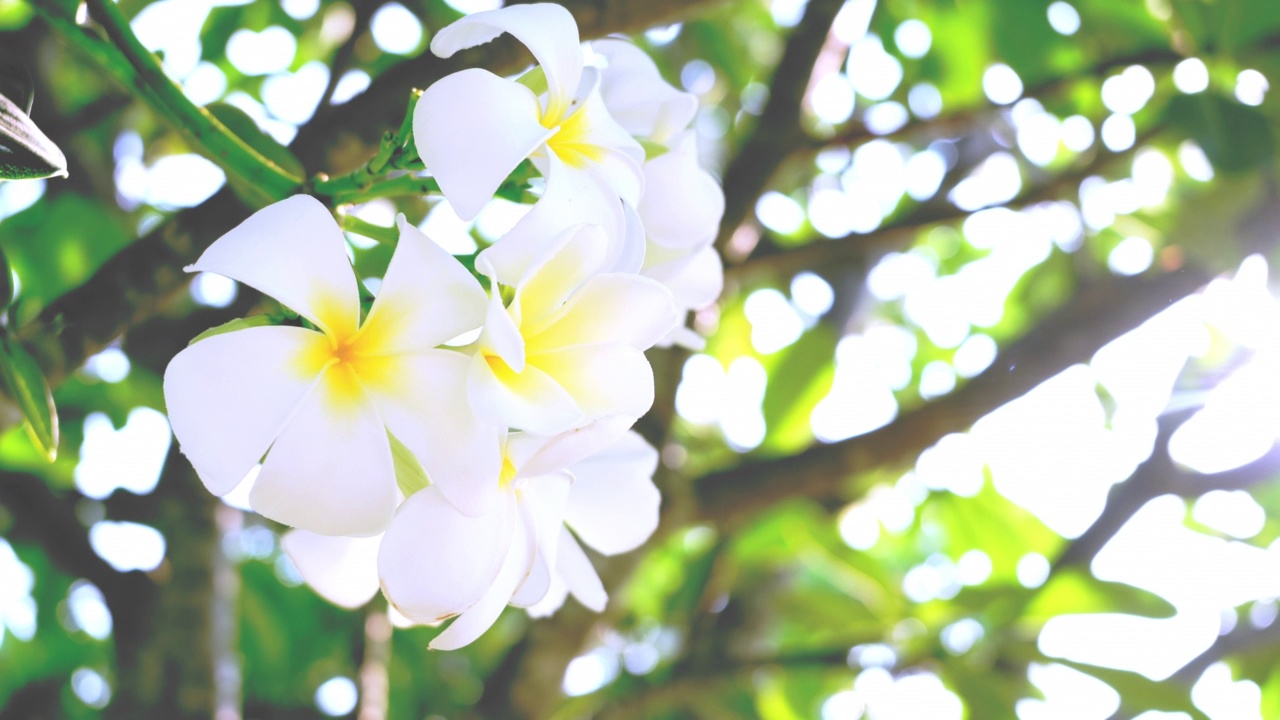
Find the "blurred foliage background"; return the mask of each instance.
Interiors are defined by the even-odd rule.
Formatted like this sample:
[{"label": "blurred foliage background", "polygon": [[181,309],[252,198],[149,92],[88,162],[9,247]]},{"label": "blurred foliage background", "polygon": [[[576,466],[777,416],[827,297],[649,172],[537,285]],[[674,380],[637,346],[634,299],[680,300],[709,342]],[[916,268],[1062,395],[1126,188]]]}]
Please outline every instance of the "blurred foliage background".
[{"label": "blurred foliage background", "polygon": [[[512,607],[482,640],[459,652],[427,653],[434,628],[392,628],[380,600],[356,612],[333,607],[306,587],[279,547],[281,528],[206,493],[171,443],[159,385],[165,363],[199,331],[266,306],[252,291],[181,270],[252,207],[110,54],[104,33],[74,0],[0,0],[0,52],[32,71],[35,122],[67,155],[69,178],[0,182],[0,244],[18,285],[4,334],[30,351],[53,390],[62,429],[56,462],[48,463],[9,402],[0,415],[0,718],[717,718],[920,720],[1090,718],[1249,720],[1280,717],[1280,450],[1280,312],[1267,277],[1280,235],[1276,148],[1280,100],[1280,4],[1270,0],[568,0],[586,39],[630,32],[674,84],[701,97],[697,126],[707,166],[724,179],[728,208],[719,240],[729,280],[721,301],[694,319],[710,340],[704,352],[653,350],[659,401],[638,428],[662,451],[663,526],[644,550],[601,563],[612,601],[603,617],[570,603],[550,620],[532,621]],[[338,175],[366,161],[382,132],[399,127],[410,90],[470,63],[515,73],[527,60],[507,41],[443,62],[425,50],[433,32],[484,0],[120,0],[118,6],[186,95],[284,166]],[[461,256],[509,226],[500,205],[469,226],[417,198],[345,209],[378,226],[400,210]],[[364,277],[381,274],[390,250],[352,232],[355,266]]]}]

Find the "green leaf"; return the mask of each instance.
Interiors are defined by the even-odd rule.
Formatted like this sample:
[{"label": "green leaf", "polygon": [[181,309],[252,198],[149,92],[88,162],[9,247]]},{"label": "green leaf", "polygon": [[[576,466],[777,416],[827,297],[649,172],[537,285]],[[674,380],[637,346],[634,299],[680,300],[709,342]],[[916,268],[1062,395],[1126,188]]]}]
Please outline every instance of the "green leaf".
[{"label": "green leaf", "polygon": [[669,148],[665,145],[644,139],[637,138],[637,140],[644,150],[646,162],[655,159],[669,152]]},{"label": "green leaf", "polygon": [[0,311],[7,309],[13,298],[13,276],[7,258],[2,248],[0,248]]},{"label": "green leaf", "polygon": [[239,108],[226,103],[219,102],[209,104],[205,109],[255,151],[287,172],[299,178],[306,176],[305,169],[301,162],[284,146],[259,128],[257,124],[249,115]]},{"label": "green leaf", "polygon": [[7,393],[18,406],[27,421],[27,426],[33,441],[51,463],[56,459],[59,435],[58,420],[52,394],[38,364],[16,338],[0,338],[0,375]]},{"label": "green leaf", "polygon": [[23,179],[33,179],[67,175],[67,161],[61,150],[43,133],[20,107],[4,95],[0,94],[0,179],[8,180]]},{"label": "green leaf", "polygon": [[395,473],[398,486],[406,498],[427,487],[431,484],[426,472],[415,455],[401,441],[388,431],[388,436],[393,457]]},{"label": "green leaf", "polygon": [[243,329],[274,324],[270,315],[256,315],[251,317],[235,319],[206,330],[194,337],[188,344],[189,346],[207,338]]},{"label": "green leaf", "polygon": [[1169,123],[1182,130],[1198,142],[1215,168],[1228,173],[1244,171],[1263,166],[1274,156],[1274,139],[1268,119],[1258,110],[1213,93],[1203,93],[1196,95],[1180,95],[1173,98],[1168,105],[1166,118]]},{"label": "green leaf", "polygon": [[527,87],[536,95],[540,95],[548,91],[548,82],[543,69],[539,64],[523,74],[516,81]]}]

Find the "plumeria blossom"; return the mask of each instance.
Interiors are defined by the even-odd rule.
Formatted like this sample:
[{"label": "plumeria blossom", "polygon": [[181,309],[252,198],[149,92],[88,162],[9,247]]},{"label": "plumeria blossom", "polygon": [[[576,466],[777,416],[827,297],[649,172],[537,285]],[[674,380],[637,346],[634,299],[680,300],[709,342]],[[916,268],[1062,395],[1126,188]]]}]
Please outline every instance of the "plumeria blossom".
[{"label": "plumeria blossom", "polygon": [[554,574],[581,585],[600,584],[579,546],[571,541],[561,546],[573,475],[563,469],[615,441],[632,420],[615,417],[551,438],[511,432],[504,441],[502,469],[487,481],[496,488],[500,499],[489,513],[474,517],[459,512],[434,485],[414,493],[404,502],[382,540],[378,556],[378,575],[389,602],[408,619],[427,624],[458,616],[429,646],[434,649],[456,649],[473,641],[494,623],[508,603],[526,608],[541,602],[551,588]]},{"label": "plumeria blossom", "polygon": [[431,41],[431,51],[443,58],[509,33],[531,50],[547,88],[540,94],[521,82],[500,77],[482,69],[467,69],[445,77],[427,88],[416,106],[413,119],[414,136],[419,154],[460,217],[472,219],[521,161],[531,159],[546,179],[546,191],[534,209],[506,240],[503,251],[492,258],[495,267],[518,275],[540,250],[539,245],[573,223],[587,222],[601,225],[610,243],[610,268],[637,270],[643,254],[643,239],[634,210],[643,194],[643,148],[609,115],[600,96],[598,69],[586,67],[575,20],[565,8],[550,3],[513,6],[469,15],[442,29]]},{"label": "plumeria blossom", "polygon": [[551,585],[543,599],[527,610],[532,617],[545,617],[555,612],[570,593],[587,608],[602,612],[608,599],[602,584],[578,540],[607,556],[628,552],[640,547],[657,530],[661,495],[651,479],[659,462],[659,453],[634,431],[628,431],[609,447],[569,467],[568,471],[574,478],[569,494]]},{"label": "plumeria blossom", "polygon": [[[699,164],[695,131],[689,129],[698,105],[695,95],[679,91],[664,81],[651,57],[632,44],[622,40],[609,39],[592,42],[592,50],[607,60],[600,91],[606,108],[627,131],[653,145],[665,147],[667,151],[646,161],[643,166],[646,190],[638,209],[647,241],[642,273],[665,284],[673,293],[680,311],[699,310],[713,303],[723,289],[723,264],[713,245],[724,210],[724,196],[717,180]],[[700,350],[702,339],[685,327],[677,327],[660,345],[676,343]]]},{"label": "plumeria blossom", "polygon": [[217,496],[228,493],[262,460],[249,502],[257,512],[285,524],[327,535],[368,536],[383,530],[391,520],[399,500],[389,433],[410,450],[452,503],[469,512],[485,512],[484,497],[472,491],[500,468],[499,429],[476,417],[465,391],[468,357],[436,346],[482,324],[486,306],[485,293],[475,279],[456,261],[400,216],[400,240],[375,301],[362,322],[359,290],[340,228],[319,201],[298,195],[265,208],[216,241],[188,270],[218,273],[258,289],[299,314],[314,327],[254,326],[201,339],[176,355],[165,372],[164,389],[172,429],[206,487]]},{"label": "plumeria blossom", "polygon": [[[600,417],[623,415],[635,420],[649,410],[653,400],[653,372],[643,353],[669,331],[677,317],[671,293],[660,283],[633,273],[601,272],[607,261],[607,249],[597,225],[578,225],[559,234],[521,276],[511,277],[494,268],[488,258],[506,239],[477,256],[477,267],[495,283],[484,325],[469,372],[469,393],[476,410],[497,424],[547,436],[583,426]],[[502,287],[509,287],[510,302],[504,302]]]}]

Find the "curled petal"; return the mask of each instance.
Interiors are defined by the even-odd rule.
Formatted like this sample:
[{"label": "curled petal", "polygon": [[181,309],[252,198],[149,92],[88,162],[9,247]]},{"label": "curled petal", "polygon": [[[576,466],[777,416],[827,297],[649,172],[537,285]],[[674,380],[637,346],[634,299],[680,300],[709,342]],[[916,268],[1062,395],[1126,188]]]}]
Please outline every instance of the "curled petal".
[{"label": "curled petal", "polygon": [[359,295],[355,276],[346,252],[346,242],[339,227],[327,209],[317,199],[304,195],[298,195],[273,204],[257,212],[213,243],[187,270],[213,272],[246,284],[275,299],[331,334],[346,338],[354,333],[360,317]]},{"label": "curled petal", "polygon": [[386,428],[367,395],[353,378],[333,377],[344,370],[339,365],[329,369],[293,415],[269,451],[250,495],[250,504],[258,513],[284,524],[325,535],[371,536],[385,529],[394,514],[398,498],[392,457]]},{"label": "curled petal", "polygon": [[544,372],[568,393],[589,419],[615,415],[624,415],[638,418],[646,413],[652,405],[654,394],[652,369],[642,351],[627,345],[612,343],[607,344],[583,345],[541,354],[531,360],[531,364]]},{"label": "curled petal", "polygon": [[400,215],[397,219],[400,238],[374,303],[362,329],[362,352],[374,355],[390,355],[431,349],[482,324],[486,306],[486,295],[476,279],[459,262]]},{"label": "curled petal", "polygon": [[698,246],[715,236],[724,212],[724,194],[717,181],[699,165],[693,131],[689,131],[671,151],[645,163],[646,193],[639,205],[638,209],[649,239],[657,244],[674,248],[690,248]]},{"label": "curled petal", "polygon": [[596,225],[604,232],[600,242],[605,243],[607,249],[602,267],[614,268],[623,254],[623,246],[626,236],[626,220],[622,203],[617,194],[593,168],[573,168],[551,154],[548,161],[546,191],[530,212],[523,217],[508,234],[481,254],[493,267],[497,278],[506,284],[515,285],[529,274],[532,268],[558,249],[564,232],[579,225]]},{"label": "curled petal", "polygon": [[488,629],[497,620],[517,589],[529,575],[533,566],[536,547],[533,527],[520,520],[510,536],[509,550],[497,575],[484,595],[429,644],[429,648],[439,650],[451,650],[470,644]]},{"label": "curled petal", "polygon": [[467,383],[469,398],[478,415],[498,425],[544,435],[553,435],[581,424],[585,420],[582,410],[569,392],[543,370],[529,364],[518,374],[500,360],[490,360],[479,353],[472,358]]},{"label": "curled petal", "polygon": [[561,527],[560,550],[556,565],[557,573],[574,597],[587,608],[597,612],[603,612],[607,603],[608,596],[599,577],[586,554],[567,528]]},{"label": "curled petal", "polygon": [[609,111],[621,126],[634,136],[647,138],[660,143],[689,126],[697,112],[698,102],[696,95],[679,91],[664,80],[653,60],[642,50],[629,41],[609,38],[591,42],[591,49],[608,59],[608,66],[603,75],[600,92]]},{"label": "curled petal", "polygon": [[[382,541],[377,561],[378,574],[389,601],[405,616],[417,622],[432,623],[465,612],[479,601],[494,585],[512,549],[515,518],[514,498],[509,494],[489,514],[470,517],[457,511],[434,485],[416,493],[403,503]],[[516,584],[510,582],[508,599]]]},{"label": "curled petal", "polygon": [[432,350],[404,358],[400,381],[393,387],[368,389],[387,428],[416,456],[434,485],[464,514],[475,515],[491,512],[499,499],[498,479],[501,468],[500,428],[476,415],[468,396],[466,384],[470,357],[447,350]]},{"label": "curled petal", "polygon": [[671,292],[659,282],[643,276],[611,273],[592,277],[564,306],[543,332],[527,338],[529,354],[593,343],[622,343],[639,350],[647,349],[668,332],[679,319]]},{"label": "curled petal", "polygon": [[693,255],[682,268],[663,283],[672,291],[679,308],[693,310],[698,310],[708,306],[716,300],[723,290],[724,280],[723,262],[715,248],[709,245]]},{"label": "curled petal", "polygon": [[516,490],[525,519],[534,529],[536,548],[534,563],[529,575],[517,590],[511,600],[511,604],[521,607],[529,607],[542,600],[550,588],[553,570],[556,566],[557,551],[572,479],[567,473],[559,472],[538,477],[526,478]]},{"label": "curled petal", "polygon": [[516,166],[555,133],[540,124],[541,110],[535,95],[525,86],[479,69],[468,69],[449,75],[430,86],[416,104],[413,119],[414,139],[420,156],[439,183],[442,191],[460,217],[466,220],[473,219]]},{"label": "curled petal", "polygon": [[572,95],[579,85],[584,63],[576,21],[563,6],[548,3],[513,6],[469,15],[440,30],[431,41],[430,49],[439,57],[447,58],[462,50],[489,42],[504,33],[509,33],[527,47],[545,74],[548,86],[548,114],[557,117],[564,111]]},{"label": "curled petal", "polygon": [[[516,464],[519,472],[532,476],[541,475],[564,469],[614,444],[635,423],[635,418],[625,415],[617,415],[600,418],[586,425],[549,438],[521,434],[518,439],[525,441],[521,459]],[[515,450],[515,443],[509,440],[507,448],[508,457],[513,457]]]},{"label": "curled petal", "polygon": [[612,447],[573,466],[570,470],[575,477],[565,521],[586,544],[607,556],[634,550],[645,542],[657,527],[661,496],[651,478],[658,465],[658,452],[634,432],[628,432]]},{"label": "curled petal", "polygon": [[188,457],[205,486],[217,496],[232,491],[265,454],[315,382],[317,377],[299,372],[296,359],[317,343],[327,346],[328,341],[322,334],[299,327],[256,327],[209,337],[179,352],[170,363],[164,375],[164,392],[170,423],[183,453]]},{"label": "curled petal", "polygon": [[285,534],[281,545],[308,585],[320,595],[333,604],[349,609],[363,607],[379,590],[376,561],[382,536],[363,538],[332,537],[294,529]]},{"label": "curled petal", "polygon": [[543,599],[526,609],[530,617],[536,619],[550,617],[562,607],[569,594],[569,588],[557,572],[552,574],[550,587]]},{"label": "curled petal", "polygon": [[526,363],[526,353],[525,342],[516,321],[504,306],[500,294],[495,291],[488,304],[484,327],[479,342],[482,356],[489,362],[499,362],[517,373],[524,371]]}]

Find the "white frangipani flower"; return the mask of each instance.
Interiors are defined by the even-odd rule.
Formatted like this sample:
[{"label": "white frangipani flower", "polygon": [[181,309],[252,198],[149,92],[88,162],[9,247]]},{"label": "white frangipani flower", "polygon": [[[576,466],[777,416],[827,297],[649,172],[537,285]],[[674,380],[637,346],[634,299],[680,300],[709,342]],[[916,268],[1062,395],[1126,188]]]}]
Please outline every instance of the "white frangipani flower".
[{"label": "white frangipani flower", "polygon": [[[606,107],[627,131],[667,150],[643,163],[646,191],[638,208],[647,240],[642,273],[665,284],[673,293],[681,313],[701,309],[713,303],[723,289],[723,264],[713,245],[724,211],[724,194],[717,180],[700,166],[695,132],[689,128],[698,108],[697,96],[679,91],[664,80],[652,59],[636,46],[624,40],[608,39],[591,43],[592,50],[608,60],[601,82],[601,94]],[[705,344],[699,336],[684,327],[676,327],[659,345],[676,343],[698,350]]]},{"label": "white frangipani flower", "polygon": [[[551,586],[553,573],[566,574],[557,558],[573,477],[562,469],[615,440],[632,420],[614,417],[553,438],[511,432],[504,443],[502,470],[487,480],[499,496],[491,512],[478,516],[463,515],[433,486],[415,493],[404,502],[382,540],[378,558],[378,574],[389,602],[408,619],[429,624],[457,615],[457,619],[429,644],[432,649],[455,649],[471,643],[495,622],[507,603],[526,608],[543,600]],[[568,575],[576,582],[590,582],[572,573],[580,566],[570,557]],[[576,543],[568,552],[582,554]]]},{"label": "white frangipani flower", "polygon": [[[510,277],[491,267],[490,253],[499,249],[505,238],[477,258],[477,267],[495,283],[478,349],[470,364],[469,390],[473,405],[491,422],[548,437],[605,416],[621,415],[636,419],[649,410],[653,400],[653,372],[643,352],[669,332],[677,317],[671,293],[658,282],[635,274],[601,272],[607,251],[598,226],[582,225],[562,231],[522,276]],[[502,285],[511,288],[509,303],[504,303]]]},{"label": "white frangipani flower", "polygon": [[598,91],[599,71],[586,66],[574,18],[564,7],[553,4],[530,4],[471,14],[442,29],[431,41],[431,51],[444,58],[509,32],[531,51],[545,80],[546,90],[541,96],[519,81],[504,79],[482,69],[467,69],[438,80],[425,91],[413,112],[414,137],[420,156],[461,218],[472,219],[520,162],[530,157],[547,180],[546,192],[530,214],[507,239],[505,251],[493,257],[494,266],[516,275],[538,250],[535,246],[572,224],[590,222],[602,226],[610,242],[609,268],[637,270],[644,249],[632,208],[638,205],[643,191],[643,148],[608,115]]},{"label": "white frangipani flower", "polygon": [[658,466],[659,453],[634,431],[628,431],[609,447],[569,467],[568,472],[575,478],[569,494],[551,586],[544,599],[527,610],[532,617],[547,617],[559,609],[570,592],[585,606],[597,612],[603,611],[607,598],[602,583],[575,537],[604,555],[615,555],[636,549],[649,539],[658,526],[661,495],[651,479]]},{"label": "white frangipani flower", "polygon": [[363,323],[357,281],[347,256],[342,232],[323,205],[309,196],[297,196],[265,207],[211,245],[188,271],[209,271],[243,282],[281,301],[316,327],[260,326],[223,333],[196,342],[175,356],[165,372],[164,389],[172,429],[206,487],[217,496],[228,493],[266,455],[249,499],[255,510],[278,522],[327,535],[369,536],[380,532],[389,524],[399,499],[389,432],[411,450],[449,499],[467,512],[486,512],[485,498],[472,491],[500,468],[499,430],[475,417],[465,390],[468,357],[436,346],[482,324],[486,304],[484,292],[462,265],[400,217],[400,240],[376,299]]}]

